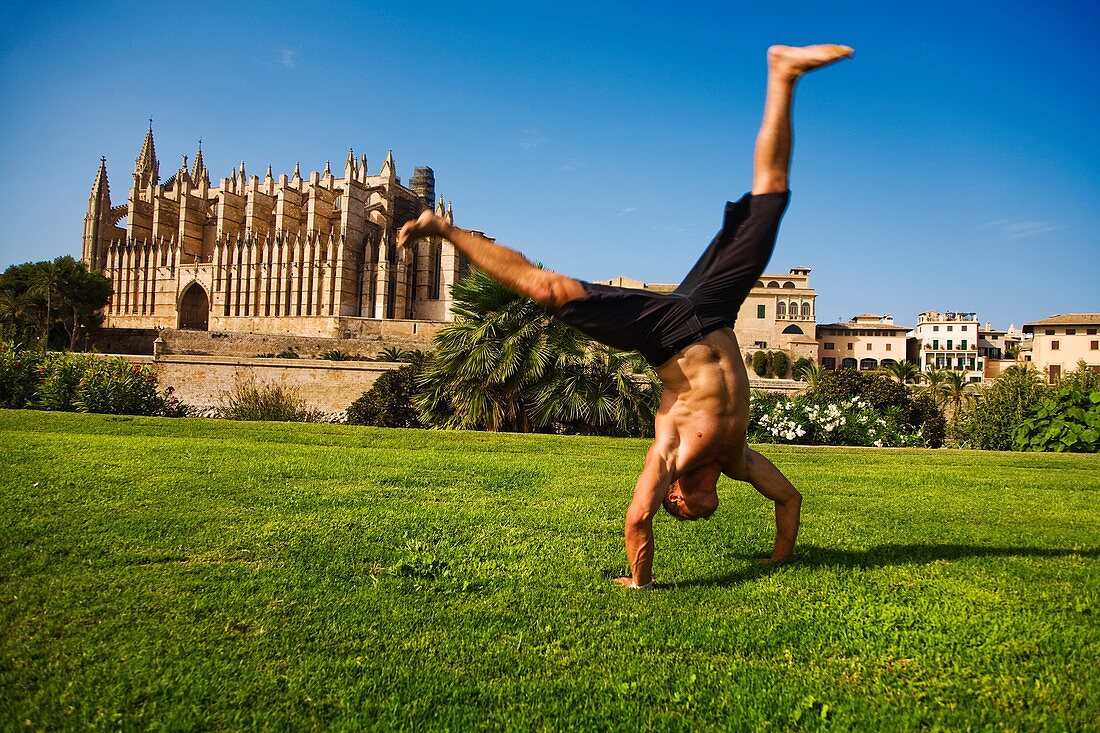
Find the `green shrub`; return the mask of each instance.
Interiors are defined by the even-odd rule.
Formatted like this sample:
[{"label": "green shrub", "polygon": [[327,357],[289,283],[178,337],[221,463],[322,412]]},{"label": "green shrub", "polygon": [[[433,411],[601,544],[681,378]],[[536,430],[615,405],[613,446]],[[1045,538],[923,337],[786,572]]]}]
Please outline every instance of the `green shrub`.
[{"label": "green shrub", "polygon": [[317,358],[322,360],[343,361],[349,361],[359,358],[358,355],[353,355],[340,350],[332,349],[319,354]]},{"label": "green shrub", "polygon": [[1016,450],[1093,453],[1100,452],[1100,389],[1085,392],[1073,385],[1060,387],[1035,408],[1032,416],[1022,422],[1013,434],[1013,446]]},{"label": "green shrub", "polygon": [[36,392],[39,382],[44,374],[42,353],[38,351],[27,351],[11,341],[0,342],[0,408],[19,409],[34,406]]},{"label": "green shrub", "polygon": [[769,353],[770,359],[771,371],[774,376],[780,378],[787,378],[790,368],[790,361],[788,356],[785,352],[779,351]]},{"label": "green shrub", "polygon": [[920,446],[928,444],[921,429],[910,426],[908,413],[900,407],[891,407],[883,412],[876,411],[869,403],[857,397],[839,402],[828,401],[809,393],[790,398],[781,398],[776,401],[760,400],[762,405],[750,408],[749,438],[753,441],[810,445],[883,446]]},{"label": "green shrub", "polygon": [[792,378],[802,381],[805,370],[815,363],[810,359],[805,357],[801,357],[795,361],[791,369]]},{"label": "green shrub", "polygon": [[943,446],[946,435],[946,418],[943,411],[932,396],[924,393],[912,395],[907,422],[912,427],[919,427],[926,446],[932,448],[938,448]]},{"label": "green shrub", "polygon": [[751,365],[754,372],[761,377],[766,377],[768,372],[768,365],[769,367],[767,356],[764,351],[757,351],[752,356]]},{"label": "green shrub", "polygon": [[1051,392],[1034,367],[1021,365],[1008,368],[970,404],[960,416],[956,440],[961,445],[972,448],[991,450],[1011,450],[1013,446],[1013,432]]},{"label": "green shrub", "polygon": [[821,375],[816,386],[811,390],[814,395],[822,399],[837,402],[843,401],[856,397],[862,397],[863,381],[859,372],[849,367],[826,371]]},{"label": "green shrub", "polygon": [[381,374],[369,390],[347,408],[347,422],[351,424],[387,427],[422,428],[419,412],[413,404],[412,399],[415,389],[415,381],[420,369],[415,365],[410,365]]},{"label": "green shrub", "polygon": [[25,408],[107,414],[183,416],[189,409],[172,396],[171,386],[162,395],[157,392],[157,375],[152,367],[127,362],[120,358],[67,353],[51,353],[44,356],[36,351],[25,351],[10,343],[0,344],[0,406],[16,409]]},{"label": "green shrub", "polygon": [[254,379],[238,380],[233,391],[223,395],[223,404],[220,410],[221,417],[232,420],[257,421],[307,422],[318,419],[318,413],[309,409],[299,397],[296,391],[273,383],[262,385],[257,384]]},{"label": "green shrub", "polygon": [[1078,361],[1076,370],[1064,374],[1058,382],[1059,386],[1067,386],[1072,387],[1087,393],[1100,389],[1100,369],[1094,368],[1090,368],[1084,360]]},{"label": "green shrub", "polygon": [[149,367],[129,363],[121,359],[68,355],[68,359],[82,361],[83,372],[78,383],[73,403],[80,412],[104,414],[155,415],[159,414],[162,401],[157,392],[156,373]]},{"label": "green shrub", "polygon": [[[895,421],[899,421],[899,430],[920,433],[924,445],[931,447],[943,446],[946,424],[942,408],[928,394],[915,394],[906,386],[883,374],[843,368],[823,371],[809,394],[826,402],[841,404],[852,401],[865,402],[869,408],[877,414],[884,417],[891,415]],[[845,443],[857,445],[861,443]]]},{"label": "green shrub", "polygon": [[46,410],[57,411],[77,411],[76,401],[81,380],[88,366],[87,359],[83,359],[66,354],[51,354],[44,359],[39,370],[40,379],[35,394],[35,407]]}]

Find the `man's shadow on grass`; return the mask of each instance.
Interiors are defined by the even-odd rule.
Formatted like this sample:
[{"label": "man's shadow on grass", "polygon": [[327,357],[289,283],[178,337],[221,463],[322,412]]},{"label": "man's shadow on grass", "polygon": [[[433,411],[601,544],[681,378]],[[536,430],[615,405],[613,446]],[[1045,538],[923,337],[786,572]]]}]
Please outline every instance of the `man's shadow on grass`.
[{"label": "man's shadow on grass", "polygon": [[925,564],[978,557],[1026,557],[1053,558],[1074,555],[1089,558],[1100,558],[1100,548],[1068,549],[1064,548],[975,546],[956,544],[883,544],[864,550],[848,550],[810,545],[800,545],[796,550],[793,560],[786,566],[765,566],[755,563],[759,556],[740,552],[734,556],[753,563],[726,575],[669,583],[669,587],[683,588],[701,586],[730,587],[768,575],[784,568],[849,568],[868,569],[889,566]]}]

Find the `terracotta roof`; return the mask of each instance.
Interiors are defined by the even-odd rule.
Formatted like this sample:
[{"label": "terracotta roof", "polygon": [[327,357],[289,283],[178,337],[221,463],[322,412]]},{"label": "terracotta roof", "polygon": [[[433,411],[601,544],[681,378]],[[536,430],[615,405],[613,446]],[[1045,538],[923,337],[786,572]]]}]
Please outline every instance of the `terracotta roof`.
[{"label": "terracotta roof", "polygon": [[868,322],[860,323],[845,322],[841,323],[835,323],[817,324],[817,328],[840,328],[852,330],[882,330],[911,331],[911,327],[895,324],[890,324],[878,322]]},{"label": "terracotta roof", "polygon": [[1031,331],[1032,327],[1043,325],[1089,325],[1100,324],[1100,313],[1078,313],[1076,314],[1057,314],[1041,320],[1027,323],[1024,324],[1023,329],[1025,333]]}]

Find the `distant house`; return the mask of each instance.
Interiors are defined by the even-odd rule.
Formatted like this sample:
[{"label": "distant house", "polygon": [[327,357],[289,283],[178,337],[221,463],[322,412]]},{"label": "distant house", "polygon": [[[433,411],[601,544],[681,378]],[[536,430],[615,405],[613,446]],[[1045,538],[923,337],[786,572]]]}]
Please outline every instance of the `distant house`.
[{"label": "distant house", "polygon": [[873,370],[893,364],[906,359],[906,335],[910,327],[895,325],[892,315],[860,314],[848,322],[817,325],[816,333],[820,363],[825,369],[854,368],[864,371]]},{"label": "distant house", "polygon": [[963,372],[969,381],[982,382],[984,375],[984,359],[979,356],[979,324],[976,314],[972,312],[955,312],[926,311],[918,315],[918,321],[909,350],[911,360],[915,361],[924,372],[934,368]]},{"label": "distant house", "polygon": [[1024,324],[1023,333],[1031,335],[1031,361],[1046,377],[1050,383],[1054,383],[1066,372],[1076,369],[1079,362],[1084,361],[1088,368],[1100,370],[1100,313],[1054,315],[1042,320]]}]

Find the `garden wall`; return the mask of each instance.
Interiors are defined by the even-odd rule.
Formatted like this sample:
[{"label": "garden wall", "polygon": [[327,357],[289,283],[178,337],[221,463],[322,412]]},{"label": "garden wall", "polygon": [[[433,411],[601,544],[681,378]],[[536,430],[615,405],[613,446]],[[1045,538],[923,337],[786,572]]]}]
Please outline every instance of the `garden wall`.
[{"label": "garden wall", "polygon": [[341,362],[307,359],[261,359],[187,355],[169,355],[156,359],[140,356],[123,356],[127,361],[151,365],[158,373],[158,382],[161,388],[173,387],[177,398],[187,405],[199,408],[220,406],[226,393],[233,390],[238,379],[254,379],[257,384],[275,384],[295,390],[309,408],[328,413],[341,412],[368,390],[381,374],[405,365],[393,362]]}]

